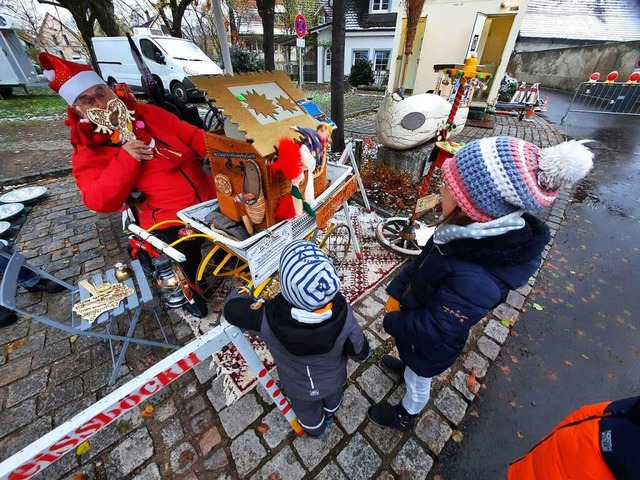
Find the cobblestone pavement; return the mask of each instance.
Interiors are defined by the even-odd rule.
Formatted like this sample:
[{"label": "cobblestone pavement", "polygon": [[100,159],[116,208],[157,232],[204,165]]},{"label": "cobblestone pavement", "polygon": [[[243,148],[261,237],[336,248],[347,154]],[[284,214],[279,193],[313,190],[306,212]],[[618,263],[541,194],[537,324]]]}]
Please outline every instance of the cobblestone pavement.
[{"label": "cobblestone pavement", "polygon": [[[467,412],[476,394],[468,390],[466,380],[473,368],[480,383],[508,337],[535,279],[528,285],[510,294],[508,300],[474,328],[464,353],[451,369],[434,379],[431,400],[413,432],[401,433],[376,427],[365,417],[368,406],[382,400],[397,404],[405,390],[398,377],[382,371],[375,360],[392,348],[392,339],[380,328],[385,296],[383,284],[353,306],[376,354],[364,365],[349,361],[349,378],[342,407],[323,442],[295,436],[261,387],[227,408],[222,392],[222,380],[206,364],[187,374],[88,440],[91,448],[82,456],[71,452],[37,476],[42,479],[65,479],[84,473],[86,479],[221,479],[246,478],[293,479],[302,478],[337,479],[399,478],[424,479]],[[137,375],[167,354],[160,349],[131,345],[126,363],[115,388],[107,386],[111,369],[109,349],[105,343],[84,337],[71,340],[68,335],[22,318],[17,324],[0,330],[0,462]],[[96,215],[85,208],[71,176],[38,181],[50,188],[48,197],[34,207],[18,236],[16,246],[35,264],[63,278],[77,281],[127,258],[118,215]],[[497,134],[512,134],[547,146],[563,140],[553,127],[540,119],[522,123],[512,118],[499,116],[494,130],[471,128],[464,131],[464,140]],[[20,297],[21,304],[52,316],[63,312],[55,296],[23,293]],[[194,338],[190,328],[175,316],[162,316],[171,340],[183,344]],[[569,196],[564,192],[548,215],[554,236]],[[373,115],[365,115],[349,121],[348,131],[370,134]],[[140,322],[145,334],[153,338],[159,333],[149,318]],[[153,417],[143,418],[139,413],[149,403],[155,406]],[[212,306],[219,316],[220,304]]]}]

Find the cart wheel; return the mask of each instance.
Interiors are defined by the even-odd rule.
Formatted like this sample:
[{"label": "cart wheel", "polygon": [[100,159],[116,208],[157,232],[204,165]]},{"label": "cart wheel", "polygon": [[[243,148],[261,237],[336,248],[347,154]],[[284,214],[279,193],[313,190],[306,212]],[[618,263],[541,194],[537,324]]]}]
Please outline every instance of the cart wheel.
[{"label": "cart wheel", "polygon": [[351,245],[351,232],[347,225],[343,224],[339,224],[324,237],[319,245],[320,248],[327,254],[334,264],[336,268],[339,268],[346,259]]},{"label": "cart wheel", "polygon": [[238,256],[228,254],[225,250],[215,247],[205,255],[198,269],[197,282],[197,286],[201,295],[209,302],[223,299],[228,292],[226,287],[228,277],[242,277],[242,273],[247,273],[250,279],[246,262]]},{"label": "cart wheel", "polygon": [[410,218],[406,217],[391,217],[380,222],[376,229],[376,238],[383,248],[406,258],[411,258],[417,256],[421,253],[422,249],[417,243],[415,239],[415,229],[427,226],[421,222],[416,221],[415,226],[410,226]]},{"label": "cart wheel", "polygon": [[276,296],[280,292],[279,281],[279,276],[277,272],[275,274],[264,281],[254,289],[253,294],[254,297],[260,299],[270,299]]}]

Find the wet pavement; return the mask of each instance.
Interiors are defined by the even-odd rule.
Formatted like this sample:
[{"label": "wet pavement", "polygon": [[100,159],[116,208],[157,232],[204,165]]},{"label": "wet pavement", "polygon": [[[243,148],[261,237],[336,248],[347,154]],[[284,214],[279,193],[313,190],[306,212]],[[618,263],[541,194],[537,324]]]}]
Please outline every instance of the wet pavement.
[{"label": "wet pavement", "polygon": [[[632,117],[569,113],[565,125],[556,125],[570,136],[596,140],[591,145],[596,155],[594,170],[577,188],[565,212],[554,243],[518,323],[512,330],[497,360],[497,368],[490,369],[478,401],[471,407],[476,414],[467,417],[460,428],[464,439],[459,443],[449,442],[430,476],[439,480],[492,480],[506,477],[506,466],[524,454],[570,412],[582,405],[640,395],[640,299],[637,295],[640,261],[639,249],[640,225],[640,119]],[[548,118],[557,123],[563,115],[572,96],[560,92],[544,92],[550,98]]]}]

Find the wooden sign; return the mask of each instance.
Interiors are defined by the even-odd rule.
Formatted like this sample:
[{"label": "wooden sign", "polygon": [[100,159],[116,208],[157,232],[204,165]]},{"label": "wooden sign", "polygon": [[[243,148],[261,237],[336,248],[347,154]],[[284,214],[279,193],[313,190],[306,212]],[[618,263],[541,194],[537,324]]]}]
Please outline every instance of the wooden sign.
[{"label": "wooden sign", "polygon": [[316,221],[319,229],[324,229],[337,210],[357,191],[358,186],[356,177],[352,176],[326,203],[319,207],[316,213]]},{"label": "wooden sign", "polygon": [[432,194],[418,199],[415,209],[416,213],[420,213],[434,208],[439,202],[440,204],[441,199],[440,195],[436,194]]}]

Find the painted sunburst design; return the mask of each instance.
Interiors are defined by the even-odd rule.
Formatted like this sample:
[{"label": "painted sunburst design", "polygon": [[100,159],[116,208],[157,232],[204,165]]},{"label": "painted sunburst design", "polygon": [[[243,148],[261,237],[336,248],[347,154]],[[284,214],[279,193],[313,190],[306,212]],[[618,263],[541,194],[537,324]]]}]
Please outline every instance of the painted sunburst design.
[{"label": "painted sunburst design", "polygon": [[272,101],[267,98],[265,94],[260,94],[254,90],[250,92],[243,93],[244,101],[250,109],[254,110],[257,115],[259,114],[265,117],[270,116],[275,119],[277,118],[276,109]]},{"label": "painted sunburst design", "polygon": [[294,112],[297,110],[297,106],[295,102],[290,99],[290,98],[282,96],[280,96],[276,98],[276,102],[282,109],[290,112]]}]

